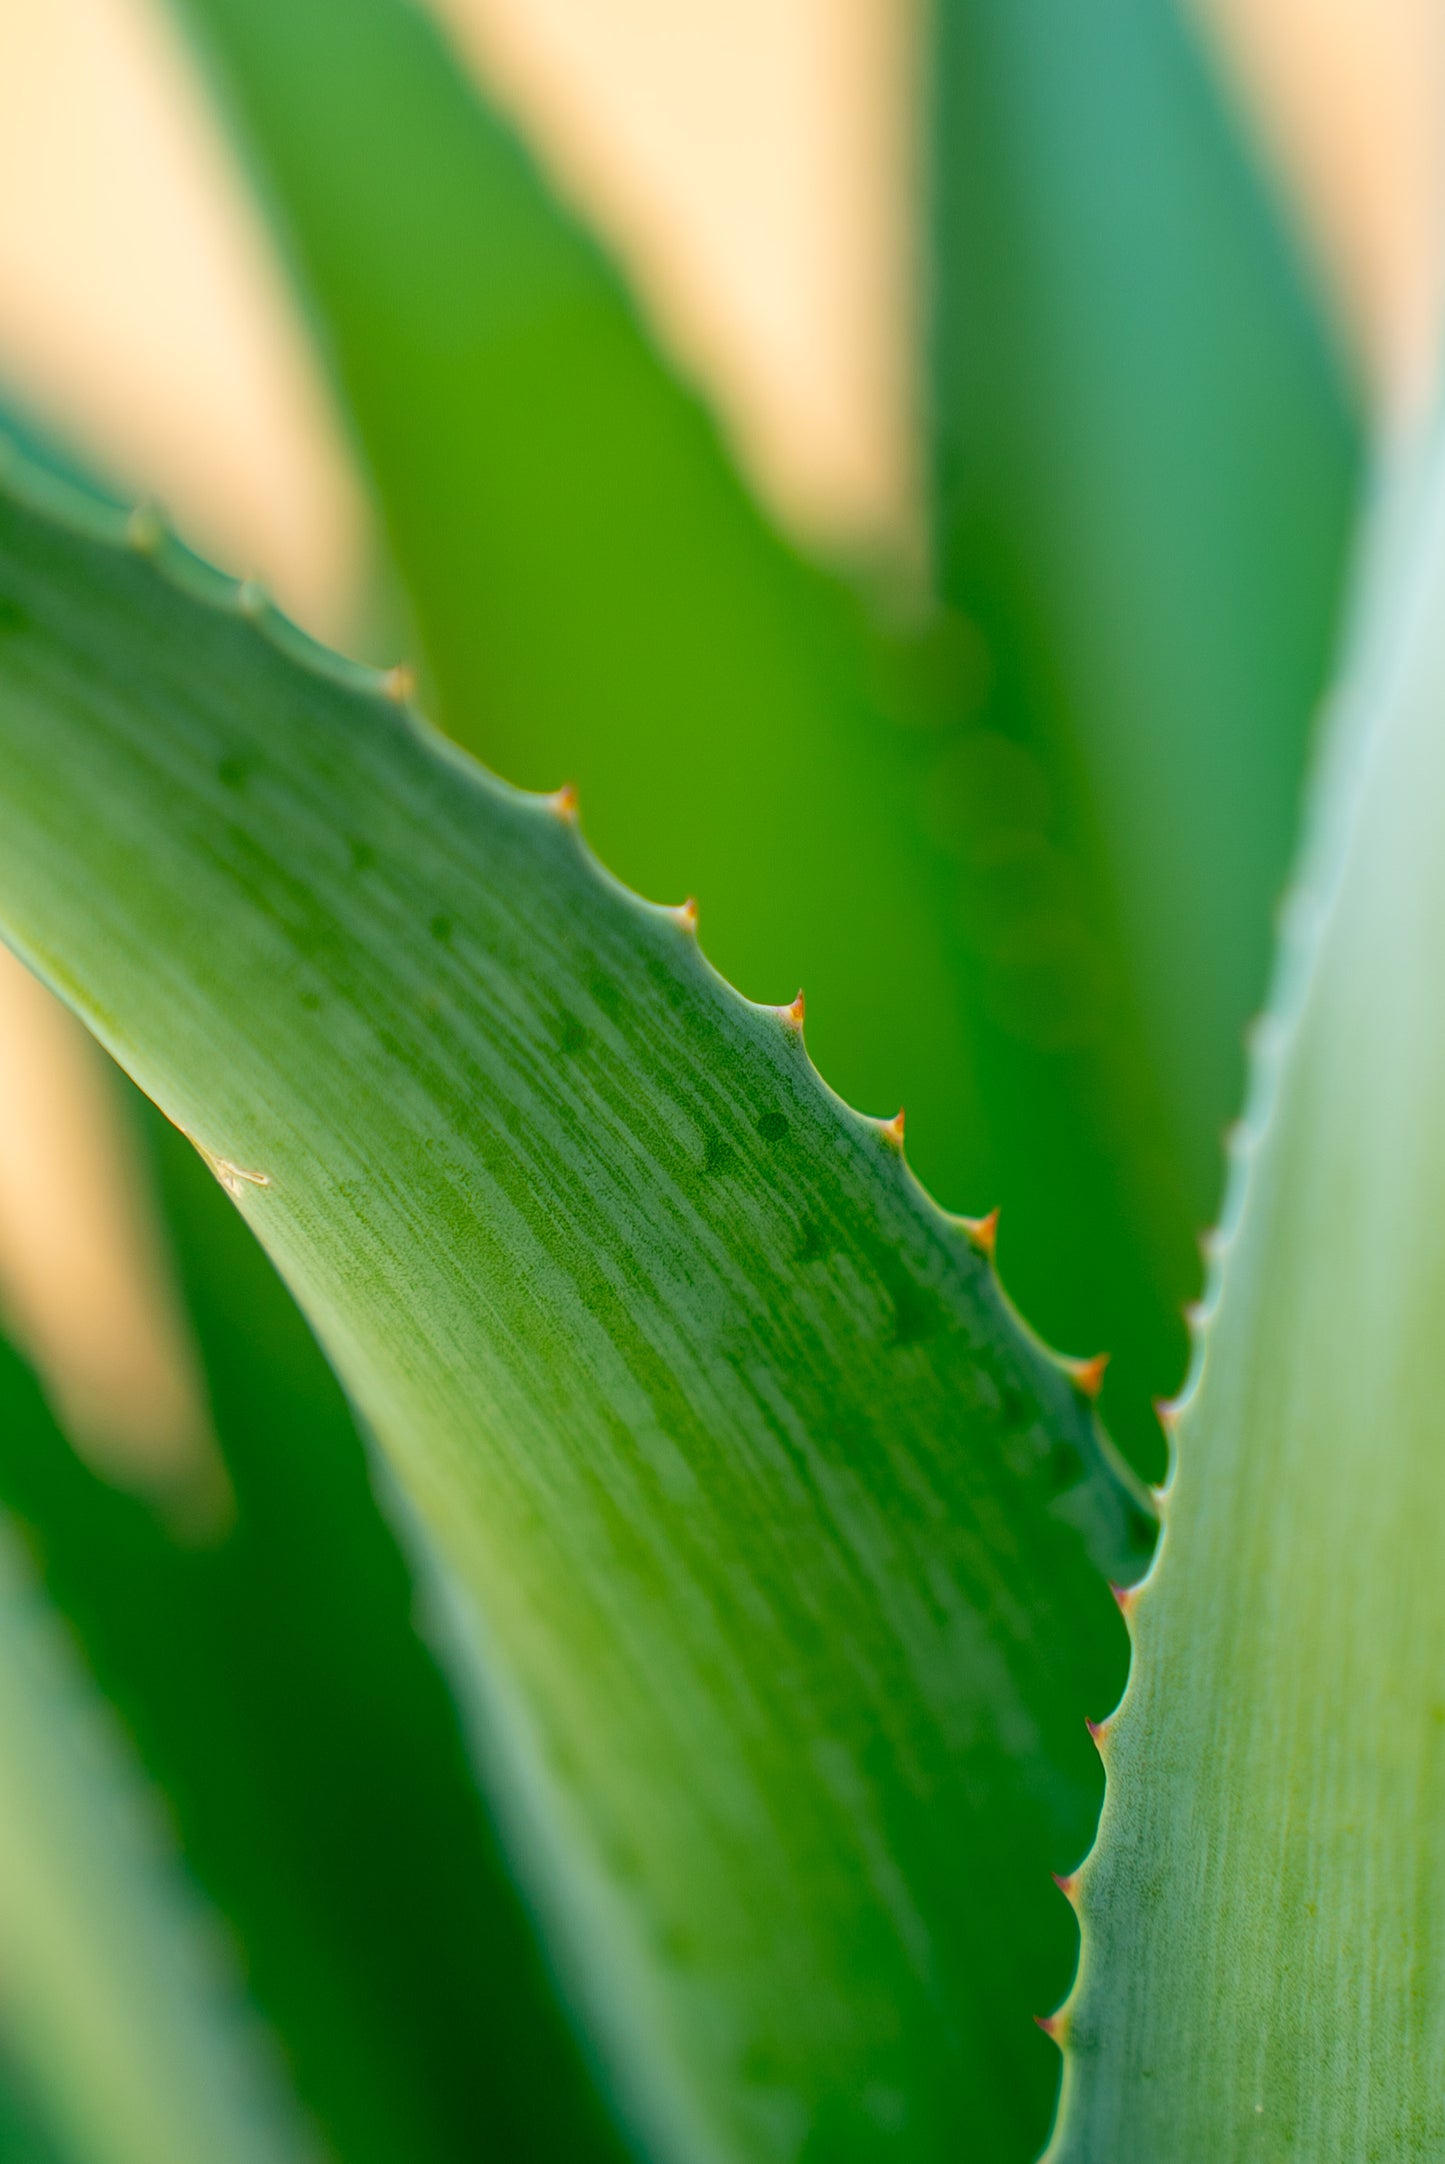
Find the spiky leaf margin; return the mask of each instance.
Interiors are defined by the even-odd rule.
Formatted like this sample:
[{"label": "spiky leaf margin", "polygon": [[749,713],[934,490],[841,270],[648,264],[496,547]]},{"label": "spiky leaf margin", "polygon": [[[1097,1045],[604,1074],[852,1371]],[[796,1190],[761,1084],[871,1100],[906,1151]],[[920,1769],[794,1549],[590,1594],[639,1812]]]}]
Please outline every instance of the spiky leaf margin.
[{"label": "spiky leaf margin", "polygon": [[639,903],[587,855],[567,796],[530,799],[489,778],[398,705],[388,681],[325,657],[138,517],[128,535],[16,469],[0,505],[0,915],[11,938],[202,1150],[279,1262],[388,1453],[453,1587],[482,1754],[567,1980],[612,2070],[622,2114],[683,2155],[784,2157],[811,2138],[839,2156],[951,2157],[962,2140],[1021,2159],[1042,2134],[1049,2054],[1026,2017],[1068,1955],[1037,1928],[1045,1868],[1088,1837],[1098,1787],[1078,1716],[1117,1685],[1121,1633],[1094,1566],[1125,1575],[1148,1542],[1148,1515],[1098,1433],[1083,1373],[1053,1358],[1016,1323],[992,1274],[984,1229],[939,1213],[907,1171],[897,1124],[851,1113],[822,1085],[803,1051],[800,1010],[750,1007],[701,958],[694,912]]},{"label": "spiky leaf margin", "polygon": [[1071,1887],[1084,1927],[1080,1975],[1056,2026],[1067,2051],[1063,2103],[1049,2164],[1231,2163],[1233,2159],[1435,2158],[1445,2140],[1445,1964],[1441,1958],[1445,1737],[1445,1463],[1439,1447],[1445,1196],[1445,1003],[1445,732],[1445,466],[1436,452],[1427,488],[1386,499],[1362,583],[1361,627],[1341,691],[1311,857],[1291,907],[1275,1005],[1257,1040],[1254,1090],[1186,1399],[1173,1417],[1177,1458],[1156,1565],[1130,1605],[1135,1659],[1123,1704],[1100,1733],[1109,1785],[1098,1844]]}]

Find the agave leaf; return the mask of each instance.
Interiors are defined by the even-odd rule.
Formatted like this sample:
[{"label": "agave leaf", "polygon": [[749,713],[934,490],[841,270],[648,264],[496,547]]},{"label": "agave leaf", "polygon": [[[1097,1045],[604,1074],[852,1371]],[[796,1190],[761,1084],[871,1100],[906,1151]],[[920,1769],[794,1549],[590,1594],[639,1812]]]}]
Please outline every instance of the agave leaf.
[{"label": "agave leaf", "polygon": [[1117,1678],[1118,1622],[1095,1568],[1136,1568],[1148,1525],[1098,1433],[1084,1384],[1017,1326],[975,1233],[938,1212],[912,1179],[893,1128],[849,1112],[816,1078],[792,1012],[749,1007],[701,959],[692,915],[635,901],[588,857],[565,800],[527,798],[490,779],[385,696],[384,682],[247,617],[250,600],[174,551],[159,576],[147,519],[125,552],[97,513],[46,516],[56,488],[34,477],[0,502],[1,918],[10,937],[207,1156],[291,1282],[443,1559],[486,1765],[569,1986],[585,2006],[628,2117],[681,2155],[942,2157],[972,2139],[990,2155],[1025,2157],[1043,2130],[1050,2084],[1027,2014],[1067,1958],[1067,1924],[1042,1873],[1092,1822],[1098,1779],[1079,1716]]},{"label": "agave leaf", "polygon": [[1068,1342],[1112,1344],[1133,1420],[1178,1379],[1184,1350],[1177,1308],[1197,1287],[1196,1232],[1215,1215],[1222,1174],[1220,1135],[1241,1101],[1243,1027],[1264,998],[1274,906],[1288,873],[1312,718],[1331,658],[1357,482],[1356,417],[1268,191],[1225,109],[1179,0],[939,0],[931,84],[933,245],[930,359],[936,559],[955,644],[970,643],[975,669],[939,768],[993,791],[991,816],[975,815],[959,897],[977,985],[975,1070],[1003,1199],[1016,1218],[1011,1276],[1027,1309]]},{"label": "agave leaf", "polygon": [[1292,905],[1275,1005],[1257,1051],[1254,1096],[1178,1439],[1159,1558],[1133,1609],[1134,1666],[1123,1705],[1103,1736],[1109,1789],[1098,1845],[1076,1882],[1084,1932],[1081,1973],[1062,2021],[1068,2060],[1056,2164],[1154,2159],[1435,2157],[1445,2139],[1445,1983],[1439,1932],[1445,1814],[1445,1605],[1439,1566],[1445,1483],[1438,1443],[1439,1305],[1445,1295],[1442,974],[1445,964],[1445,743],[1438,723],[1445,672],[1445,471],[1436,452],[1427,500],[1370,566],[1363,628],[1343,687],[1310,866]]},{"label": "agave leaf", "polygon": [[[5,2154],[86,2164],[297,2164],[318,2154],[279,2081],[279,2063],[242,2001],[228,1948],[179,1875],[153,1798],[145,1793],[108,1717],[88,1686],[54,1616],[38,1595],[11,1528],[0,1524],[0,2025],[6,2048]],[[17,1362],[0,1347],[0,1405],[8,1419],[14,1412]]]},{"label": "agave leaf", "polygon": [[720,967],[755,993],[808,985],[826,1068],[855,1102],[909,1104],[921,1171],[942,1195],[1004,1208],[1011,1272],[1054,1337],[1115,1352],[1109,1398],[1133,1448],[1155,1446],[1148,1399],[1176,1382],[1184,1352],[1177,1308],[1196,1283],[1195,1235],[1217,1198],[1219,1128],[1237,1104],[1239,1029],[1261,994],[1270,910],[1289,848],[1300,757],[1329,634],[1353,481],[1352,420],[1270,208],[1166,0],[1075,11],[958,0],[941,10],[935,155],[939,550],[950,611],[876,641],[840,589],[800,564],[747,502],[705,418],[649,348],[617,279],[541,183],[509,131],[461,80],[420,11],[394,0],[184,0],[291,250],[371,470],[438,682],[443,723],[503,772],[542,787],[573,777],[603,855],[643,891],[700,891]]},{"label": "agave leaf", "polygon": [[531,788],[576,783],[599,851],[640,892],[700,895],[719,967],[756,996],[785,999],[806,984],[821,1058],[850,1099],[884,1111],[906,1101],[929,1182],[959,1205],[993,1206],[974,1140],[965,1031],[947,911],[947,870],[914,805],[916,743],[885,711],[889,691],[854,596],[801,559],[757,510],[701,403],[660,358],[614,268],[547,187],[513,129],[468,83],[424,9],[402,0],[182,0],[181,8],[272,211],[374,483],[390,546],[411,597],[442,725],[496,770]]},{"label": "agave leaf", "polygon": [[71,1452],[34,1384],[16,1373],[0,1429],[0,1496],[30,1535],[49,1590],[167,1800],[190,1869],[229,1924],[255,2001],[284,2047],[297,2091],[336,2158],[378,2164],[473,2158],[480,2125],[508,2158],[589,2157],[612,2150],[493,1834],[484,1821],[447,1691],[414,1631],[416,1588],[375,1506],[357,1432],[336,1381],[274,1274],[185,1139],[141,1101],[159,1196],[239,1507],[236,1527],[219,1545],[179,1546],[152,1512],[91,1475]]},{"label": "agave leaf", "polygon": [[[212,1421],[236,1491],[237,1521],[226,1540],[178,1543],[155,1514],[84,1469],[28,1372],[0,1346],[8,1386],[0,1428],[0,1497],[29,1539],[48,1591],[167,1802],[190,1870],[227,1922],[255,2002],[285,2050],[294,2088],[339,2164],[439,2164],[476,2157],[479,2127],[509,2160],[608,2157],[617,2149],[478,1796],[446,1686],[416,1634],[425,1599],[377,1507],[354,1417],[292,1299],[187,1141],[112,1068],[142,1145],[140,1169],[193,1331]],[[25,456],[96,505],[123,509],[53,438],[4,417]],[[0,2122],[0,2155],[10,2157],[10,2129]]]}]

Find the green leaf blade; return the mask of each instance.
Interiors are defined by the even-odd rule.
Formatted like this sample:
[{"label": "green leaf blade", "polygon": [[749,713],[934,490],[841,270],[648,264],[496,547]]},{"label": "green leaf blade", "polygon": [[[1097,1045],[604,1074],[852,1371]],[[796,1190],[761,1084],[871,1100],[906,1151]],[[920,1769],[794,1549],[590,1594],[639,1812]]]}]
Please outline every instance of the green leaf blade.
[{"label": "green leaf blade", "polygon": [[1104,1746],[1109,1785],[1098,1846],[1077,1880],[1084,1941],[1080,1977],[1063,2019],[1068,2067],[1054,2164],[1178,2156],[1183,2164],[1237,2158],[1434,2157],[1444,2137],[1445,1971],[1440,1958],[1445,1619],[1437,1554],[1445,1501],[1438,1444],[1442,1060],[1439,992],[1445,909],[1438,830],[1445,790],[1439,719],[1445,527],[1438,455],[1408,555],[1390,551],[1370,569],[1363,637],[1347,671],[1313,859],[1295,902],[1274,1020],[1259,1053],[1255,1102],[1193,1387],[1182,1410],[1159,1557],[1137,1600],[1132,1679]]},{"label": "green leaf blade", "polygon": [[1085,1552],[1127,1573],[1148,1531],[1069,1376],[1018,1329],[966,1231],[927,1202],[880,1124],[847,1112],[819,1082],[787,1017],[746,1005],[713,974],[677,913],[640,904],[596,868],[560,807],[496,785],[389,704],[362,671],[310,671],[230,610],[201,605],[110,544],[84,542],[11,502],[0,513],[0,581],[20,625],[0,646],[0,730],[6,753],[0,910],[10,936],[222,1169],[378,1433],[461,1598],[494,1766],[534,1888],[635,2123],[693,2155],[946,2156],[966,2136],[1022,2159],[1044,2131],[1049,2053],[1027,2018],[1067,1958],[1068,1923],[1044,1875],[1088,1837],[1098,1779],[1079,1716],[1117,1687],[1118,1620]]},{"label": "green leaf blade", "polygon": [[579,786],[591,835],[618,874],[650,894],[700,897],[719,965],[752,994],[786,999],[806,984],[830,1067],[853,1099],[886,1110],[907,1101],[936,1187],[961,1203],[992,1207],[970,1125],[968,1046],[947,932],[947,878],[911,804],[910,746],[883,710],[861,609],[841,585],[802,560],[753,502],[701,401],[658,353],[615,267],[550,188],[510,122],[472,87],[424,10],[390,0],[307,0],[297,6],[187,0],[181,11],[273,216],[356,436],[417,621],[443,727],[497,771],[528,787]]},{"label": "green leaf blade", "polygon": [[293,1305],[193,1149],[140,1099],[164,1227],[202,1364],[218,1439],[236,1487],[237,1522],[221,1543],[180,1547],[148,1507],[114,1491],[79,1462],[33,1384],[17,1378],[0,1423],[0,1496],[40,1557],[45,1586],[166,1801],[189,1870],[230,1928],[256,2005],[285,2050],[295,2090],[333,2154],[348,2164],[416,2164],[471,2156],[479,2123],[515,2158],[613,2154],[603,2117],[478,1799],[446,1687],[415,1632],[416,1587],[376,1509],[362,1447],[342,1394]]},{"label": "green leaf blade", "polygon": [[[800,561],[749,501],[703,408],[657,354],[617,273],[420,11],[391,0],[187,0],[182,9],[270,205],[359,441],[433,667],[443,723],[501,773],[538,787],[576,780],[602,855],[643,892],[700,894],[719,965],[753,994],[809,989],[821,1056],[853,1102],[910,1108],[921,1166],[935,1192],[979,1210],[1000,1203],[1020,1295],[1059,1343],[1111,1351],[1110,1417],[1141,1464],[1157,1446],[1148,1401],[1175,1385],[1184,1355],[1177,1310],[1197,1284],[1196,1234],[1218,1195],[1218,1132],[1237,1102],[1239,1032],[1261,993],[1271,908],[1289,850],[1302,749],[1325,658],[1354,482],[1354,426],[1282,235],[1187,32],[1166,0],[1125,0],[1092,14],[958,0],[940,9],[933,78],[934,522],[947,611],[882,639],[839,585]],[[1031,766],[1022,821],[969,763],[1002,734]]]},{"label": "green leaf blade", "polygon": [[[977,1024],[974,1072],[1007,1200],[1018,1205],[1020,1296],[1058,1332],[1101,1330],[1134,1385],[1120,1412],[1120,1437],[1148,1451],[1148,1399],[1175,1388],[1184,1352],[1176,1311],[1197,1289],[1196,1232],[1214,1216],[1221,1183],[1220,1134],[1241,1100],[1243,1029],[1265,996],[1274,911],[1291,863],[1312,724],[1332,657],[1359,482],[1359,419],[1263,176],[1218,90],[1201,29],[1177,0],[940,0],[931,81],[931,394],[934,536],[942,593],[968,624],[990,674],[969,725],[1036,762],[1054,802],[1044,823],[1017,802],[972,872]],[[1073,1037],[1049,1039],[1046,1010],[1023,1005],[1031,968],[1075,987]],[[1010,878],[1019,891],[1009,948],[987,915]]]}]

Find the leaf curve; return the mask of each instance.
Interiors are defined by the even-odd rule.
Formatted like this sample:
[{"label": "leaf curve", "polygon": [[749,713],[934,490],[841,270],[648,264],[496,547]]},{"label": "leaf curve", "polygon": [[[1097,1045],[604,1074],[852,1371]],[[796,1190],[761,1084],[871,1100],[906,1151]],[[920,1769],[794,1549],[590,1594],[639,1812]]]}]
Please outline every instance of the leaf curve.
[{"label": "leaf curve", "polygon": [[[175,1287],[231,1499],[227,1527],[171,1488],[142,1502],[81,1461],[37,1374],[0,1339],[0,1512],[9,1512],[64,1625],[166,1804],[186,1869],[230,1932],[253,2005],[284,2053],[295,2096],[336,2164],[472,2164],[480,2126],[510,2161],[616,2158],[620,2148],[475,1783],[448,1687],[432,1656],[424,1594],[372,1492],[376,1468],[334,1374],[272,1267],[185,1138],[85,1039],[83,1057],[115,1095],[114,1115],[135,1127],[130,1177]],[[123,516],[127,505],[49,433],[0,409],[0,437],[91,507]],[[26,2083],[15,2081],[16,2128],[0,2123],[0,2155],[25,2139]]]},{"label": "leaf curve", "polygon": [[1197,1286],[1196,1235],[1218,1198],[1220,1128],[1236,1107],[1239,1033],[1261,994],[1270,915],[1287,864],[1303,745],[1325,663],[1355,481],[1354,423],[1267,196],[1172,0],[1114,0],[1086,11],[1041,0],[947,0],[932,12],[933,521],[946,608],[919,599],[877,621],[839,581],[804,563],[752,504],[700,403],[657,351],[622,280],[500,110],[455,67],[427,11],[400,0],[181,0],[313,316],[416,608],[446,727],[499,771],[532,785],[577,780],[601,854],[642,892],[697,890],[723,972],[754,994],[809,988],[823,1065],[851,1100],[907,1103],[927,1184],[946,1199],[999,1205],[1022,1297],[1056,1341],[1113,1353],[1106,1399],[1117,1434],[1142,1465],[1158,1445],[1148,1401],[1176,1383],[1185,1354],[1177,1307]]},{"label": "leaf curve", "polygon": [[1288,919],[1275,1005],[1256,1046],[1254,1092],[1176,1441],[1158,1556],[1131,1609],[1135,1659],[1122,1705],[1103,1733],[1108,1791],[1097,1845],[1074,1882],[1084,1937],[1080,1973],[1059,2025],[1066,2052],[1064,2098],[1050,2164],[1252,2158],[1436,2157],[1445,2138],[1445,1981],[1439,1925],[1445,1790],[1445,1623],[1438,1556],[1445,1501],[1438,1433],[1445,1147],[1438,1110],[1445,1073],[1440,991],[1445,954],[1445,744],[1438,721],[1445,674],[1445,474],[1437,442],[1424,469],[1388,490],[1361,581],[1360,628],[1343,676],[1312,846]]},{"label": "leaf curve", "polygon": [[1017,1326],[975,1232],[930,1204],[904,1164],[896,1125],[850,1113],[816,1077],[792,1011],[749,1007],[701,959],[692,913],[638,903],[584,852],[567,798],[527,798],[488,777],[388,698],[382,678],[324,657],[138,518],[123,549],[113,523],[15,466],[0,504],[1,921],[11,939],[206,1154],[301,1298],[457,1586],[485,1758],[525,1872],[632,2121],[675,2154],[941,2158],[965,2136],[1022,2159],[1041,2136],[1049,2083],[1029,2014],[1067,1954],[1027,1914],[1049,1861],[1088,1834],[1099,1778],[1078,1717],[1117,1680],[1118,1620],[1086,1554],[1126,1576],[1147,1544],[1149,1517],[1098,1433],[1084,1384]]}]

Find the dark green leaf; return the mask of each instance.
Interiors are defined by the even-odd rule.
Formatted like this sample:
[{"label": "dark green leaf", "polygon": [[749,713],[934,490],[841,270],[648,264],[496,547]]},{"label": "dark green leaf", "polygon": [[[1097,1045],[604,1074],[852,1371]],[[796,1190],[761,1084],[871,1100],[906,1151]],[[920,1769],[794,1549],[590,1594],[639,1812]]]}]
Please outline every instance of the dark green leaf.
[{"label": "dark green leaf", "polygon": [[1118,1407],[1132,1444],[1149,1396],[1176,1387],[1184,1345],[1177,1310],[1197,1285],[1196,1234],[1215,1214],[1222,1171],[1220,1137],[1242,1097],[1242,1031],[1264,996],[1273,913],[1290,861],[1311,722],[1332,652],[1356,483],[1355,426],[1336,366],[1278,219],[1175,0],[939,0],[933,90],[934,277],[931,363],[938,564],[954,641],[974,653],[937,766],[940,798],[956,797],[967,869],[958,901],[974,956],[977,1078],[1000,1195],[1017,1217],[1010,1275],[1029,1311],[1067,1342],[1111,1344],[1133,1388]]}]

